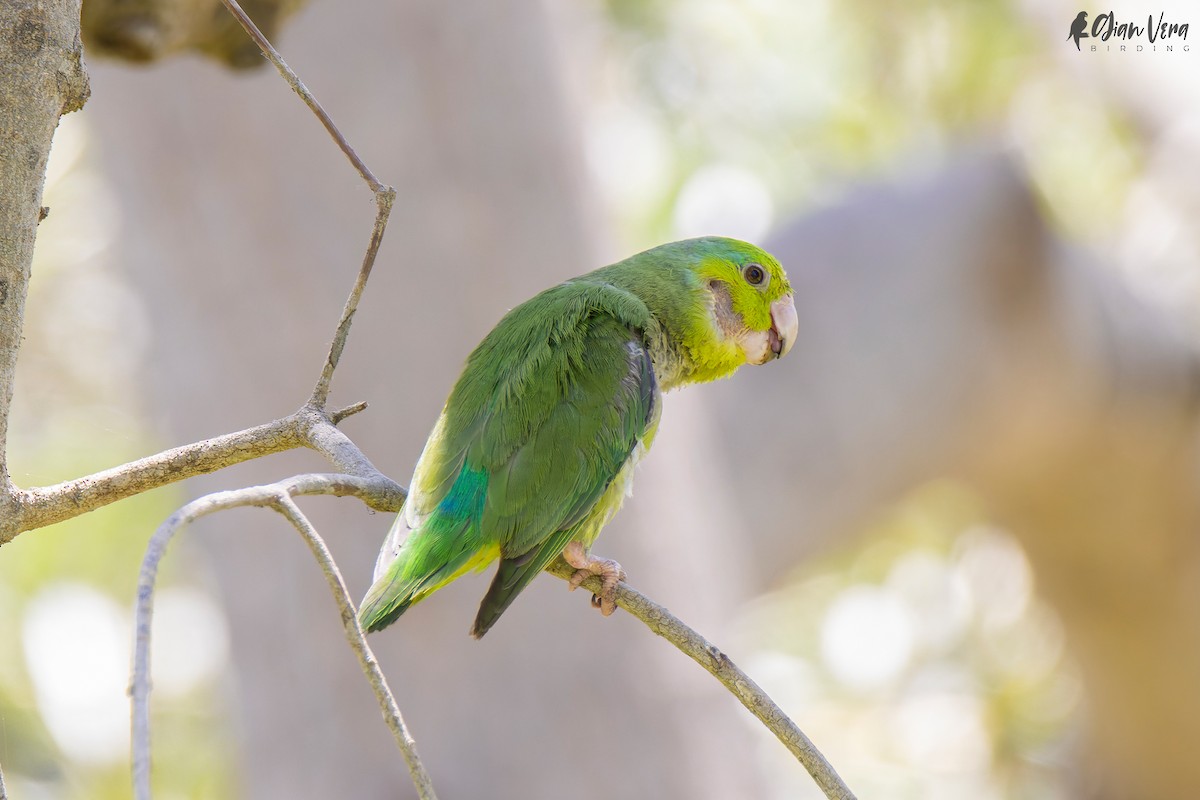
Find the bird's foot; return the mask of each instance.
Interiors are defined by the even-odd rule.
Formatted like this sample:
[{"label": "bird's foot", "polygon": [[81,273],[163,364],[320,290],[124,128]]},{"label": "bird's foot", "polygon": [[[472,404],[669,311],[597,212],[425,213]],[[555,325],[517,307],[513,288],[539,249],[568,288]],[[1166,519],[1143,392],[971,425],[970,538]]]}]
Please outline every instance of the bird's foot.
[{"label": "bird's foot", "polygon": [[602,583],[602,590],[592,596],[592,605],[600,610],[603,616],[610,616],[616,609],[615,595],[617,584],[626,579],[626,574],[619,563],[610,559],[604,559],[593,556],[579,542],[570,542],[561,554],[565,561],[577,570],[570,580],[570,591],[574,591],[588,578],[594,575],[600,578]]}]

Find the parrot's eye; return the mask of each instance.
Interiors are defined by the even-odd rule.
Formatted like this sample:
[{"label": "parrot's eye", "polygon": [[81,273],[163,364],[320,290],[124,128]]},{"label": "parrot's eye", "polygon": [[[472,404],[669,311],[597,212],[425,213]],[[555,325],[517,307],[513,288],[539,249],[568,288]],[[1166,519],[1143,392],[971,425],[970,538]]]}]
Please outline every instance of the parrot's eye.
[{"label": "parrot's eye", "polygon": [[759,286],[763,285],[767,282],[768,276],[763,267],[757,264],[752,263],[744,266],[742,270],[742,274],[747,283],[753,286]]}]

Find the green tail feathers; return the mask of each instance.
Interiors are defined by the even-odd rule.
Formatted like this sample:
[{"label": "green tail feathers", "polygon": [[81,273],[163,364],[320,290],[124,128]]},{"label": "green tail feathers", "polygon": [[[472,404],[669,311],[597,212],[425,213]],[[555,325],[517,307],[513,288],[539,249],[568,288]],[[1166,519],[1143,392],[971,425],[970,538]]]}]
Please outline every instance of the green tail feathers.
[{"label": "green tail feathers", "polygon": [[442,562],[431,568],[421,569],[421,561],[425,560],[403,551],[384,575],[373,585],[364,599],[359,612],[359,622],[367,632],[379,631],[396,621],[409,607],[461,575],[475,565],[478,554],[466,552],[447,562]]},{"label": "green tail feathers", "polygon": [[470,633],[476,639],[482,638],[523,589],[563,551],[574,530],[570,529],[557,533],[539,547],[518,557],[502,559],[493,581],[481,603]]},{"label": "green tail feathers", "polygon": [[[437,559],[432,567],[428,565],[430,553],[420,553],[415,547],[404,548],[384,575],[374,583],[361,604],[357,618],[365,632],[375,632],[390,626],[410,607],[471,569],[481,570],[499,555],[497,547],[473,552],[460,552],[449,560]],[[499,568],[482,602],[470,634],[478,640],[489,630],[522,590],[562,551],[570,537],[571,531],[562,531],[538,548],[518,558],[501,559]],[[422,570],[422,561],[427,562]]]},{"label": "green tail feathers", "polygon": [[387,582],[386,577],[373,585],[363,600],[358,613],[358,620],[364,631],[369,633],[380,631],[396,621],[413,602],[411,592],[394,591],[398,588],[395,584]]},{"label": "green tail feathers", "polygon": [[[480,546],[465,536],[451,537],[430,536],[423,532],[411,536],[401,548],[395,559],[374,583],[363,600],[358,615],[360,624],[366,632],[375,632],[385,628],[397,620],[408,608],[470,570],[484,569],[498,554],[498,547],[491,545]],[[447,539],[452,548],[447,550]]]}]

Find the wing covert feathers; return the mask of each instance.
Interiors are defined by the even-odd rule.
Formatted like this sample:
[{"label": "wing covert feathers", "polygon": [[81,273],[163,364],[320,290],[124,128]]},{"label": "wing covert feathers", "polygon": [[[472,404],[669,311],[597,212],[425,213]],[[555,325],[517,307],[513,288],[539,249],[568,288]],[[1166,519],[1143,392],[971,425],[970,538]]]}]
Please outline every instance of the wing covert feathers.
[{"label": "wing covert feathers", "polygon": [[551,289],[510,312],[471,355],[418,462],[407,504],[384,546],[391,562],[369,591],[359,617],[368,631],[384,628],[415,603],[471,568],[481,568],[499,555],[500,567],[479,609],[471,634],[482,637],[521,591],[574,537],[589,544],[623,499],[624,492],[607,492],[657,417],[659,391],[643,335],[650,314],[637,298],[612,286],[569,283]]}]

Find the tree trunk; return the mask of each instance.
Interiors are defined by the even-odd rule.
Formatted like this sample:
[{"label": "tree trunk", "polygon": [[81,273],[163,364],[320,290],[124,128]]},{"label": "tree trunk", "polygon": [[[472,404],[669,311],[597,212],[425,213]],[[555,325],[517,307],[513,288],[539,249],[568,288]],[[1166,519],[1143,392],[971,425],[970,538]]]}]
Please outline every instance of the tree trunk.
[{"label": "tree trunk", "polygon": [[37,227],[44,213],[41,205],[46,166],[53,136],[61,115],[80,109],[89,95],[88,81],[82,65],[79,26],[79,1],[54,3],[8,2],[0,6],[0,545],[17,533],[5,520],[14,521],[12,488],[7,465],[8,418],[13,394],[17,359],[21,346],[25,306]]}]

